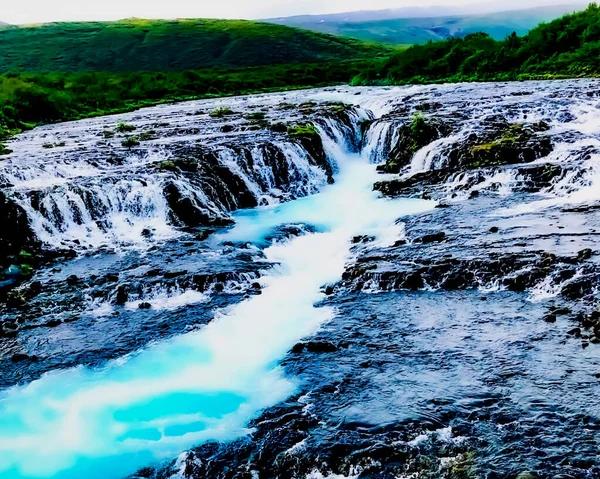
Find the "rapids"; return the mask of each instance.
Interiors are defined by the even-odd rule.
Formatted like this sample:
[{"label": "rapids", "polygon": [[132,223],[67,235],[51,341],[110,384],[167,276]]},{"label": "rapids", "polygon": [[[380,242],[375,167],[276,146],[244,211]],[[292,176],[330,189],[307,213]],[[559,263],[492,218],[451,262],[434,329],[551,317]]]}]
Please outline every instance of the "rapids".
[{"label": "rapids", "polygon": [[[600,171],[599,84],[591,80],[572,81],[485,85],[452,85],[400,88],[336,88],[165,105],[128,114],[42,127],[19,136],[9,147],[15,151],[0,162],[0,181],[12,215],[16,211],[15,238],[35,238],[41,260],[33,277],[12,283],[0,312],[0,326],[18,328],[0,337],[0,478],[290,478],[510,478],[530,469],[543,477],[599,478],[600,412],[597,406],[600,326],[593,322],[599,272],[596,255]],[[390,157],[402,158],[403,137],[414,115],[424,115],[439,126],[438,136],[417,150],[394,174],[380,172]],[[534,127],[514,161],[467,164],[473,153],[503,142],[496,129],[521,132]],[[122,137],[104,133],[123,120],[150,138],[137,149],[120,147]],[[314,125],[315,135],[295,135],[276,125]],[[265,112],[267,123],[253,122],[251,112]],[[208,114],[225,107],[233,112],[223,117]],[[505,159],[517,140],[509,136]]]}]

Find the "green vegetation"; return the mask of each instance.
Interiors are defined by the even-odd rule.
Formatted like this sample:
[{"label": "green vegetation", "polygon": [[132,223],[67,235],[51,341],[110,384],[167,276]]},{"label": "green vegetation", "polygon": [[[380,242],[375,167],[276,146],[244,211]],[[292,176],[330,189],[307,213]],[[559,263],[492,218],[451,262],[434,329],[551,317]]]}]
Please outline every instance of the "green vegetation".
[{"label": "green vegetation", "polygon": [[[135,20],[107,23],[66,23],[27,27],[4,27],[0,29],[0,83],[0,142],[20,131],[40,124],[129,111],[140,107],[167,102],[322,86],[348,82],[353,77],[353,84],[393,84],[470,81],[511,80],[600,75],[600,7],[592,3],[586,10],[539,26],[523,37],[513,34],[498,42],[483,32],[417,46],[402,50],[275,25],[254,22],[205,20],[157,21]],[[116,130],[102,132],[105,138],[133,131],[131,125],[117,125]],[[311,102],[298,106],[300,113],[312,113],[317,106]],[[152,132],[138,134],[134,141],[151,140]],[[232,113],[222,109],[208,113],[215,118]],[[293,127],[291,134],[312,133]],[[340,104],[330,106],[333,112],[346,108]],[[0,143],[0,155],[11,151]],[[246,118],[257,125],[266,119]],[[271,128],[283,129],[282,124]]]},{"label": "green vegetation", "polygon": [[536,79],[600,75],[600,7],[593,2],[586,10],[540,25],[521,38],[514,33],[502,41],[497,41],[483,33],[475,33],[462,38],[452,38],[439,42],[430,42],[424,45],[416,45],[404,51],[393,55],[387,60],[379,64],[374,64],[354,79],[353,84],[403,84],[414,83],[509,80]]},{"label": "green vegetation", "polygon": [[249,121],[254,122],[260,122],[266,119],[266,113],[264,112],[253,112],[248,114],[244,117]]},{"label": "green vegetation", "polygon": [[[291,89],[346,82],[365,68],[374,58],[387,56],[392,50],[388,47],[270,24],[245,21],[199,20],[155,21],[134,19],[116,22],[60,23],[35,26],[7,26],[0,29],[0,141],[27,128],[40,124],[129,111],[141,107],[165,102]],[[116,132],[126,133],[131,131],[118,126]],[[104,132],[105,138],[112,138],[111,132]],[[0,154],[8,152],[0,145]]]},{"label": "green vegetation", "polygon": [[131,132],[135,130],[137,128],[133,125],[130,125],[124,122],[121,122],[116,126],[115,130],[116,132],[121,133]]},{"label": "green vegetation", "polygon": [[128,136],[121,142],[122,146],[129,148],[136,147],[134,146],[139,146],[140,144],[139,138],[135,136]]},{"label": "green vegetation", "polygon": [[157,20],[130,19],[114,22],[59,23],[34,26],[8,26],[0,29],[0,73],[20,72],[35,73],[120,72],[166,72],[217,68],[221,69],[284,64],[313,63],[375,57],[388,47],[273,24],[236,20],[190,19],[169,21]]},{"label": "green vegetation", "polygon": [[305,123],[307,124],[302,124],[290,126],[287,131],[291,137],[300,139],[307,138],[313,138],[318,136],[318,132],[314,125],[310,123]]},{"label": "green vegetation", "polygon": [[[0,141],[14,134],[39,124],[124,112],[145,106],[168,102],[292,89],[344,83],[365,69],[370,62],[366,60],[309,64],[280,65],[224,70],[209,69],[195,71],[152,73],[93,73],[9,74],[0,76]],[[102,133],[106,139],[114,136],[114,132],[108,131]]]},{"label": "green vegetation", "polygon": [[209,116],[213,118],[221,118],[226,116],[233,115],[234,113],[230,108],[226,107],[222,107],[210,112]]}]

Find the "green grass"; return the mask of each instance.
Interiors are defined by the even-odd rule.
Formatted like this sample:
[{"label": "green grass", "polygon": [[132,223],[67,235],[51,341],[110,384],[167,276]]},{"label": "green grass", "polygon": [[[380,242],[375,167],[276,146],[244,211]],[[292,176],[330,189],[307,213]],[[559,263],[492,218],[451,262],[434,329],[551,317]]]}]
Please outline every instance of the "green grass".
[{"label": "green grass", "polygon": [[[60,23],[31,26],[8,26],[0,28],[0,141],[24,130],[40,124],[129,111],[137,108],[166,102],[292,89],[348,82],[376,58],[383,59],[393,51],[390,47],[259,22],[199,19],[166,21],[133,19],[115,22]],[[118,125],[117,132],[130,132],[125,125]],[[10,152],[0,144],[0,154]],[[104,136],[109,139],[113,133],[105,131]]]},{"label": "green grass", "polygon": [[[276,65],[235,69],[207,69],[195,71],[149,73],[92,73],[14,74],[0,75],[0,141],[16,133],[40,124],[125,112],[149,105],[195,99],[294,89],[345,83],[365,69],[370,60],[340,61],[309,64]],[[103,133],[106,138],[114,137],[114,132],[108,131]],[[6,153],[0,145],[0,154]],[[223,112],[212,112],[214,116]]]},{"label": "green grass", "polygon": [[250,66],[324,62],[373,57],[390,50],[379,45],[272,24],[238,20],[191,19],[187,20],[152,20],[131,19],[114,22],[53,23],[34,26],[11,26],[0,28],[0,73],[16,72],[21,73],[60,72],[64,73],[87,72],[163,72],[219,68],[236,68]]}]

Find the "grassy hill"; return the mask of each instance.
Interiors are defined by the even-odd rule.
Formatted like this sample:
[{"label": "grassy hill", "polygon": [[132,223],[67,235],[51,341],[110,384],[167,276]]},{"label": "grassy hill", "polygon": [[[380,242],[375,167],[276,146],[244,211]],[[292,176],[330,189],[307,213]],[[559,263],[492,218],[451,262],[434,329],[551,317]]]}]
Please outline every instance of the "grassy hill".
[{"label": "grassy hill", "polygon": [[[472,33],[485,32],[495,39],[502,40],[514,31],[521,36],[542,22],[547,22],[586,7],[587,3],[575,1],[571,4],[540,7],[520,10],[477,14],[416,17],[412,16],[417,13],[403,10],[381,11],[379,16],[374,12],[357,12],[346,14],[334,14],[330,15],[293,17],[268,20],[276,23],[336,35],[370,41],[384,42],[394,44],[417,44],[446,39],[451,36],[465,36]],[[433,9],[429,8],[422,11],[431,14]],[[397,17],[402,14],[411,16]]]},{"label": "grassy hill", "polygon": [[513,34],[502,41],[497,41],[483,33],[470,34],[463,38],[452,38],[442,41],[413,46],[402,52],[392,55],[388,60],[365,71],[355,79],[355,83],[399,84],[412,83],[506,80],[586,76],[600,75],[600,7],[593,2],[587,9],[540,25],[523,36]]},{"label": "grassy hill", "polygon": [[15,72],[74,72],[91,71],[102,72],[177,71],[215,68],[325,62],[374,57],[386,51],[382,47],[348,39],[276,25],[257,22],[200,19],[171,21],[130,19],[116,22],[64,23],[45,24],[34,26],[6,26],[0,29],[0,73]]},{"label": "grassy hill", "polygon": [[[347,82],[362,71],[377,58],[384,59],[394,50],[390,47],[282,26],[248,21],[200,20],[155,21],[133,19],[115,22],[45,24],[36,26],[5,26],[0,28],[0,140],[38,124],[120,112],[163,102],[326,85]],[[0,154],[8,152],[0,145]]]}]

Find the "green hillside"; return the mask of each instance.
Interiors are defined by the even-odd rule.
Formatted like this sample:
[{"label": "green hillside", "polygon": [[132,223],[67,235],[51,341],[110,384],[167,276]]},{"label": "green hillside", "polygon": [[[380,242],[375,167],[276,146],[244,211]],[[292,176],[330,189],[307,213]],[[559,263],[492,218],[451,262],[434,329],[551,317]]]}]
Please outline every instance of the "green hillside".
[{"label": "green hillside", "polygon": [[[293,17],[268,20],[275,23],[325,33],[364,40],[398,44],[418,44],[445,39],[452,36],[462,37],[472,33],[483,32],[498,40],[502,40],[514,31],[521,36],[542,22],[547,22],[584,8],[586,4],[577,0],[570,4],[482,14],[432,16],[424,17],[405,17],[393,18],[394,12],[390,12],[391,18],[368,19],[373,16],[373,12],[356,12],[348,15],[340,14]],[[387,12],[382,11],[382,16]]]},{"label": "green hillside", "polygon": [[413,83],[506,80],[600,75],[600,7],[593,2],[587,9],[540,25],[524,36],[512,34],[503,41],[497,41],[484,33],[471,34],[463,38],[452,38],[442,41],[413,46],[402,52],[393,55],[379,65],[375,64],[356,78],[355,83],[399,84]]},{"label": "green hillside", "polygon": [[13,72],[72,72],[93,71],[100,72],[179,71],[218,67],[234,67],[323,62],[373,57],[382,51],[382,47],[361,42],[282,26],[256,22],[199,19],[170,21],[130,19],[116,22],[64,23],[45,24],[37,26],[7,26],[0,28],[0,73]]},{"label": "green hillside", "polygon": [[[345,83],[362,71],[376,59],[384,59],[394,50],[390,47],[265,23],[244,21],[204,20],[153,21],[133,19],[116,22],[78,23],[61,23],[22,27],[8,26],[0,27],[0,140],[38,124],[127,111],[140,107],[165,102]],[[7,152],[0,142],[0,155]]]}]

